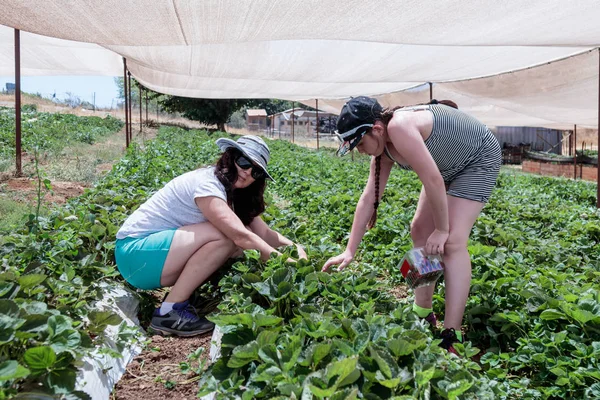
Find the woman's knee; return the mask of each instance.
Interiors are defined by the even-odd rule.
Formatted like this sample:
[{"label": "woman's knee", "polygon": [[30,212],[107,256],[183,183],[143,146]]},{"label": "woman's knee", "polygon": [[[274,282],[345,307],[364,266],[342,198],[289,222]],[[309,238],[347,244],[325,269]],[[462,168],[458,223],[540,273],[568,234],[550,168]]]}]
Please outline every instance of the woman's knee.
[{"label": "woman's knee", "polygon": [[455,234],[451,231],[449,236],[444,246],[444,253],[449,254],[454,254],[464,252],[468,253],[467,247],[468,245],[468,238],[461,237]]},{"label": "woman's knee", "polygon": [[427,225],[422,223],[418,220],[412,220],[410,227],[410,232],[411,238],[414,243],[422,243],[424,244],[427,240],[432,231]]}]

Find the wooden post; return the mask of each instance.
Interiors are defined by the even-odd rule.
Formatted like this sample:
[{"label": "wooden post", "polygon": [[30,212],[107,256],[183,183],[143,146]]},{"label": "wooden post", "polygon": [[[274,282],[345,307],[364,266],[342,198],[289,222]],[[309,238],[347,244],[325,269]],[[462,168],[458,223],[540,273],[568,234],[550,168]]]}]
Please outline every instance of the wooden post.
[{"label": "wooden post", "polygon": [[[598,132],[597,143],[597,149],[600,155],[600,48],[598,48],[599,61],[598,68],[598,115],[597,128]],[[597,208],[600,208],[600,164],[598,164],[597,169]]]},{"label": "wooden post", "polygon": [[15,176],[18,177],[22,176],[22,161],[21,154],[22,150],[21,143],[22,136],[21,115],[21,78],[20,55],[20,30],[16,29],[14,30],[15,62],[15,134],[16,144],[15,148],[16,158],[16,166]]},{"label": "wooden post", "polygon": [[319,114],[318,103],[318,99],[316,99],[316,134],[317,146],[317,150],[319,150]]},{"label": "wooden post", "polygon": [[128,105],[127,74],[127,69],[126,60],[127,59],[123,58],[124,68],[124,81],[123,90],[125,102],[124,106],[125,116],[125,125],[126,143],[126,147],[129,147],[130,144],[129,139],[129,122]]},{"label": "wooden post", "polygon": [[145,90],[145,95],[146,111],[146,125],[148,125],[148,90]]},{"label": "wooden post", "polygon": [[577,169],[576,150],[576,144],[577,132],[576,123],[574,126],[574,139],[573,137],[575,150],[574,159],[574,179],[577,179]]},{"label": "wooden post", "polygon": [[132,141],[132,124],[133,126],[132,117],[132,106],[131,85],[131,74],[128,70],[127,76],[128,74],[128,84],[129,104],[129,138],[130,144]]},{"label": "wooden post", "polygon": [[140,134],[142,131],[143,119],[142,114],[143,116],[142,103],[142,89],[140,84],[139,87],[139,103],[140,119],[139,123],[140,127]]}]

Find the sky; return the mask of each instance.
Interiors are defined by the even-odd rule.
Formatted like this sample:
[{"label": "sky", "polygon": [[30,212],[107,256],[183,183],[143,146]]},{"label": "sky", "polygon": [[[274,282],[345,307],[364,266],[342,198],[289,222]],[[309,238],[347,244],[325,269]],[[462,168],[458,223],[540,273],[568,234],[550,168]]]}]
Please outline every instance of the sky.
[{"label": "sky", "polygon": [[[100,76],[36,76],[34,77],[21,77],[21,91],[29,93],[40,93],[43,97],[50,98],[56,93],[56,98],[62,100],[66,98],[68,92],[78,97],[83,101],[87,101],[93,103],[95,92],[95,101],[97,107],[116,107],[118,94],[117,86],[114,82],[114,77]],[[14,77],[4,76],[0,76],[0,89],[6,90],[6,82],[14,83]]]}]

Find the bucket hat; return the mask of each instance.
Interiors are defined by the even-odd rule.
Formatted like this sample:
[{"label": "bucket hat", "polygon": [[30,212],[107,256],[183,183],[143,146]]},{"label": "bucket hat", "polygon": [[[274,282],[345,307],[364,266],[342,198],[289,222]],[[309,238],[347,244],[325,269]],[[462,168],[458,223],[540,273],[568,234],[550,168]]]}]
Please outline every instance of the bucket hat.
[{"label": "bucket hat", "polygon": [[364,96],[359,96],[350,100],[344,104],[340,113],[337,124],[337,131],[335,132],[339,140],[342,142],[337,152],[338,156],[343,156],[356,147],[364,136],[373,126],[376,120],[380,118],[383,108],[376,99]]},{"label": "bucket hat", "polygon": [[267,167],[270,157],[270,150],[264,141],[260,137],[253,135],[246,135],[241,137],[236,141],[226,138],[220,138],[216,140],[216,143],[223,152],[232,147],[240,151],[245,156],[258,165],[265,173],[268,178],[272,181],[275,181],[268,172]]}]

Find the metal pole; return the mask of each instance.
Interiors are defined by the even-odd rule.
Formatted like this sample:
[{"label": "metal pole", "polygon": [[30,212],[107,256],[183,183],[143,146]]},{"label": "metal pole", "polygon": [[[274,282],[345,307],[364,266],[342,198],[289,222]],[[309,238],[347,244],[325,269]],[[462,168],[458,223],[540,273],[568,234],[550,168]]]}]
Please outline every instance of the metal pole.
[{"label": "metal pole", "polygon": [[[574,160],[574,179],[577,179],[577,164],[576,155],[576,151],[575,151]],[[575,145],[575,150],[576,150],[576,144],[577,132],[576,123],[574,126],[574,138],[573,138]]]},{"label": "metal pole", "polygon": [[126,143],[126,147],[129,147],[129,123],[128,106],[128,102],[127,79],[127,69],[126,60],[127,59],[123,58],[124,68],[124,72],[123,91],[125,102],[124,106],[125,116],[125,125]]},{"label": "metal pole", "polygon": [[15,149],[16,157],[16,167],[15,176],[19,177],[22,176],[21,141],[21,78],[20,55],[20,30],[16,29],[14,31],[15,59],[15,133],[16,145]]},{"label": "metal pole", "polygon": [[148,92],[149,91],[145,90],[145,94],[146,110],[146,125],[148,125]]},{"label": "metal pole", "polygon": [[142,99],[142,89],[140,84],[139,87],[139,103],[140,119],[139,123],[140,127],[140,134],[142,131],[143,118]]},{"label": "metal pole", "polygon": [[317,145],[317,150],[319,150],[319,118],[318,99],[316,99],[316,127]]},{"label": "metal pole", "polygon": [[132,141],[132,124],[133,126],[132,117],[132,105],[131,84],[131,74],[128,70],[128,84],[129,104],[129,117],[130,115],[129,124],[129,138],[130,144]]},{"label": "metal pole", "polygon": [[429,86],[429,90],[430,94],[429,95],[429,99],[430,101],[433,100],[433,96],[432,83],[430,82],[428,82]]},{"label": "metal pole", "polygon": [[291,135],[292,143],[294,143],[295,124],[295,117],[294,113],[295,107],[295,102],[293,102],[292,105],[293,106],[292,109],[292,128]]},{"label": "metal pole", "polygon": [[[600,154],[600,48],[598,48],[599,61],[598,68],[598,119],[597,123],[598,135],[597,149]],[[600,208],[600,163],[597,167],[597,208]]]},{"label": "metal pole", "polygon": [[569,137],[569,144],[568,142],[569,148],[569,155],[572,156],[573,154],[573,136],[572,133]]}]

